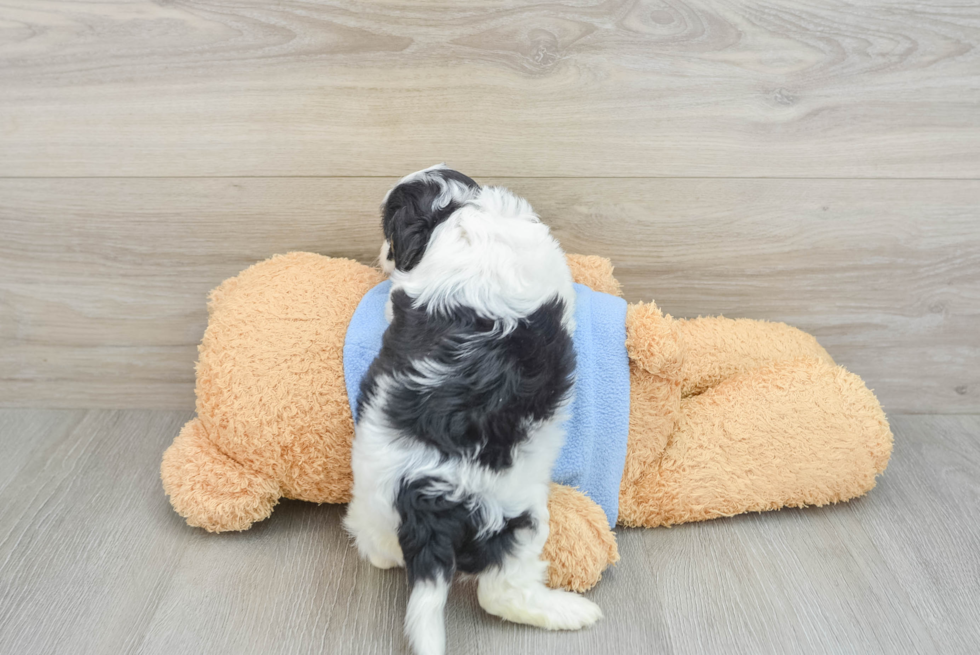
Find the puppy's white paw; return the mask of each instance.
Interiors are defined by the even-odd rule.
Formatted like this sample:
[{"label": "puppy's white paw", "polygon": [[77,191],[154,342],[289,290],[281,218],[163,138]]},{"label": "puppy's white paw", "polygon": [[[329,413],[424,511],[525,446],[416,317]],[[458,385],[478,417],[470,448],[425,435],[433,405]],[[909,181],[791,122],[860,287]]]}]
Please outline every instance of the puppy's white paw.
[{"label": "puppy's white paw", "polygon": [[510,621],[552,630],[577,630],[593,624],[603,616],[600,608],[593,602],[577,594],[566,591],[549,589],[542,585],[529,588],[509,587],[502,593],[485,588],[479,590],[478,597],[483,608],[490,613]]},{"label": "puppy's white paw", "polygon": [[603,617],[600,607],[583,596],[567,591],[554,590],[554,594],[547,612],[547,622],[540,627],[555,630],[577,630],[591,625]]},{"label": "puppy's white paw", "polygon": [[371,553],[368,558],[372,565],[380,569],[389,569],[401,566],[402,564],[400,561],[394,558],[385,556],[378,553]]}]

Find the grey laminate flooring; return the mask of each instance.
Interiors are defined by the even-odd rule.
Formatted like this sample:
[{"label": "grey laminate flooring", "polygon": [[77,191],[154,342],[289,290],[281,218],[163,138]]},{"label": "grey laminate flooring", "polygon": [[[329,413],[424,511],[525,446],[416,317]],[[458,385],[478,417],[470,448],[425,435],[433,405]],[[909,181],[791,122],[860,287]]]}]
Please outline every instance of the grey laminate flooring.
[{"label": "grey laminate flooring", "polygon": [[[180,654],[407,653],[400,626],[406,602],[406,584],[401,571],[379,571],[358,560],[340,528],[341,507],[285,501],[269,520],[242,534],[212,535],[186,526],[170,507],[158,481],[159,457],[190,413],[170,411],[1,410],[0,415],[0,653],[151,653]],[[552,633],[501,622],[480,612],[472,588],[459,583],[452,593],[448,615],[449,653],[973,653],[980,639],[980,416],[895,416],[896,450],[889,470],[869,496],[843,505],[744,516],[666,529],[619,531],[622,560],[590,594],[607,615],[596,627],[579,633]]]}]

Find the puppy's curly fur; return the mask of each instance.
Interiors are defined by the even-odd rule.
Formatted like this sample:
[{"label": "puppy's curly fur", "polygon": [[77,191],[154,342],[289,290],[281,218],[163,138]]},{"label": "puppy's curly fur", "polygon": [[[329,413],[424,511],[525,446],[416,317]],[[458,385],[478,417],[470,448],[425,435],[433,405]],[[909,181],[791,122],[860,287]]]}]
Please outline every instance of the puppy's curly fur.
[{"label": "puppy's curly fur", "polygon": [[364,379],[358,404],[352,458],[355,489],[345,522],[363,556],[379,567],[405,566],[412,588],[406,619],[406,634],[418,655],[437,655],[445,652],[444,606],[455,571],[477,576],[479,603],[489,612],[509,620],[554,629],[578,629],[601,618],[600,608],[579,595],[545,587],[547,564],[539,559],[548,534],[548,495],[551,470],[564,439],[562,427],[571,398],[575,366],[572,338],[575,295],[570,272],[561,248],[527,202],[503,188],[481,187],[468,177],[439,165],[405,177],[389,192],[384,201],[381,262],[393,283],[387,309],[389,323],[381,350]]}]

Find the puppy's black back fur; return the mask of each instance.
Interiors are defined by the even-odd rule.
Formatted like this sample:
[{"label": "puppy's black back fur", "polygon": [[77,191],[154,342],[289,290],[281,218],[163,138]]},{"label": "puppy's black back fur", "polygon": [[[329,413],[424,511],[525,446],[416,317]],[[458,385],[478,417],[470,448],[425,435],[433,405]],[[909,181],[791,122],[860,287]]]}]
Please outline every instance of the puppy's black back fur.
[{"label": "puppy's black back fur", "polygon": [[[428,312],[425,306],[416,307],[404,290],[392,292],[393,321],[384,335],[382,349],[362,381],[358,410],[360,416],[364,404],[374,398],[379,376],[390,376],[396,381],[387,394],[384,412],[397,431],[436,448],[439,452],[452,457],[473,457],[482,465],[496,471],[511,466],[514,447],[526,439],[531,425],[549,420],[572,389],[575,360],[571,337],[562,324],[565,304],[556,298],[517,322],[516,326],[503,337],[497,324],[466,307],[457,307],[452,315]],[[446,372],[440,381],[430,379],[432,368]]]}]

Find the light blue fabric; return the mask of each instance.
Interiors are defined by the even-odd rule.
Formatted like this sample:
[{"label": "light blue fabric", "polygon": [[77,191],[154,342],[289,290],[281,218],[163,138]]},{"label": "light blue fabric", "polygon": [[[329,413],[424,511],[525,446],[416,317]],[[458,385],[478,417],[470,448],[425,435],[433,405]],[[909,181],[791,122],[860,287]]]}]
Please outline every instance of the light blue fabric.
[{"label": "light blue fabric", "polygon": [[[611,527],[615,525],[618,514],[619,489],[625,464],[629,417],[629,368],[626,347],[626,302],[621,298],[594,291],[583,285],[576,284],[576,328],[573,338],[577,359],[575,394],[570,417],[566,424],[566,440],[552,473],[555,482],[578,488],[603,509]],[[356,419],[356,407],[361,381],[381,348],[383,334],[387,327],[384,312],[391,284],[386,281],[371,289],[362,299],[348,327],[343,351],[345,382],[352,413]]]},{"label": "light blue fabric", "polygon": [[343,364],[346,388],[353,417],[357,422],[357,399],[359,398],[361,382],[371,364],[381,350],[383,333],[389,327],[384,313],[391,286],[390,281],[384,281],[367,292],[358,305],[347,329],[343,352]]}]

